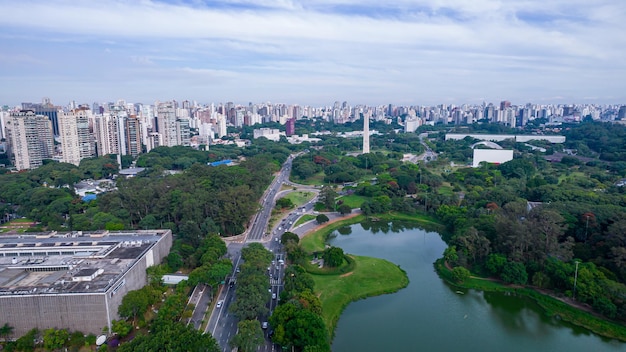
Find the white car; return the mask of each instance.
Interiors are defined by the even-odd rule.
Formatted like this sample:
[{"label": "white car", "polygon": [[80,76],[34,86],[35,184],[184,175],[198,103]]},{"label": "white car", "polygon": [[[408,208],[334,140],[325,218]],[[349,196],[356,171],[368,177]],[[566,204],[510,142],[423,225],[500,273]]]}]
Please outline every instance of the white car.
[{"label": "white car", "polygon": [[265,321],[263,322],[262,323],[262,329],[267,329],[268,327],[268,323],[269,322]]},{"label": "white car", "polygon": [[223,303],[223,300],[221,300],[217,302],[216,307],[217,309],[218,307],[218,309],[222,307]]},{"label": "white car", "polygon": [[272,293],[272,298],[274,301],[277,297],[276,293]]}]

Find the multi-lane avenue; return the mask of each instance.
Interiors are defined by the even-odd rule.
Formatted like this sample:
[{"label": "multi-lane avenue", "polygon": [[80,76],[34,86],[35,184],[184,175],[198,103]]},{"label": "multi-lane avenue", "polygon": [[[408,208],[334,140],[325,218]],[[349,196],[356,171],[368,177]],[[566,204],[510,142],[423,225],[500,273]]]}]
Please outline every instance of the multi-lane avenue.
[{"label": "multi-lane avenue", "polygon": [[[241,260],[241,250],[246,243],[255,242],[263,243],[266,248],[274,253],[274,261],[267,271],[270,284],[268,289],[272,294],[272,298],[267,304],[270,316],[278,302],[283,286],[284,264],[284,256],[279,239],[284,232],[290,229],[303,212],[312,210],[313,201],[302,206],[284,218],[273,229],[269,229],[268,225],[276,199],[280,192],[281,186],[289,183],[289,175],[294,156],[290,156],[283,165],[280,171],[268,188],[261,199],[259,212],[255,215],[243,241],[237,242],[229,242],[228,247],[228,255],[233,261],[233,271],[227,281],[222,287],[217,297],[217,304],[207,306],[213,308],[213,312],[207,312],[209,319],[204,332],[209,333],[215,338],[223,351],[232,351],[229,342],[237,332],[238,319],[229,312],[229,307],[234,301],[237,287],[236,278]],[[280,346],[271,343],[268,335],[272,327],[268,327],[265,331],[266,344],[259,347],[258,351],[270,352],[280,350]],[[258,317],[261,322],[267,321],[269,316]]]}]

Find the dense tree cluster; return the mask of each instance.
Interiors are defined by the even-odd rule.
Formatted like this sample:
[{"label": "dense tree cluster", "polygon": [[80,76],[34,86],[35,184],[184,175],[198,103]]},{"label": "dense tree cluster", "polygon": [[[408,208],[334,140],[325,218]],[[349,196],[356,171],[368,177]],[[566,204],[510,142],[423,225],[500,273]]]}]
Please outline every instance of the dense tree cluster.
[{"label": "dense tree cluster", "polygon": [[294,205],[293,201],[289,198],[285,197],[282,197],[278,199],[277,198],[275,207],[278,209],[290,209],[294,207]]},{"label": "dense tree cluster", "polygon": [[240,265],[241,271],[238,277],[237,286],[237,296],[235,301],[230,307],[230,311],[240,319],[238,333],[234,336],[230,342],[233,347],[237,347],[243,351],[256,351],[257,347],[264,342],[262,330],[258,318],[267,314],[268,310],[266,304],[271,298],[267,288],[270,287],[267,271],[273,258],[273,254],[259,243],[252,243],[242,249],[241,256],[243,263]]},{"label": "dense tree cluster", "polygon": [[[626,241],[621,240],[626,232],[626,203],[625,188],[617,184],[624,175],[624,169],[619,165],[602,160],[598,149],[602,147],[618,154],[624,146],[615,142],[623,132],[621,127],[598,124],[587,124],[568,129],[568,144],[600,159],[585,162],[576,157],[565,157],[558,163],[550,163],[538,154],[527,152],[502,165],[460,169],[445,175],[444,180],[463,194],[464,198],[456,204],[442,205],[436,208],[436,216],[445,223],[450,234],[450,247],[444,256],[449,263],[496,276],[509,283],[532,285],[566,294],[591,305],[599,312],[611,318],[626,320]],[[579,263],[577,285],[574,293],[575,262]]]},{"label": "dense tree cluster", "polygon": [[186,267],[191,268],[195,268],[189,275],[189,285],[194,286],[200,283],[204,284],[212,288],[216,288],[232,270],[232,264],[231,260],[222,257],[227,253],[226,245],[222,239],[214,233],[207,236],[197,248],[191,246],[180,240],[176,242],[167,258],[174,256],[179,256],[188,260],[184,261]]},{"label": "dense tree cluster", "polygon": [[252,352],[257,351],[258,347],[265,342],[261,323],[257,319],[253,320],[242,320],[238,322],[237,329],[237,334],[233,336],[232,340],[230,342],[231,346],[236,348],[242,352]]},{"label": "dense tree cluster", "polygon": [[[75,195],[71,187],[77,182],[84,179],[110,177],[118,171],[118,166],[114,158],[106,156],[98,158],[83,159],[78,167],[71,164],[48,161],[42,166],[33,170],[17,173],[9,173],[0,175],[0,215],[5,219],[7,215],[15,214],[29,218],[40,223],[42,227],[52,230],[61,230],[66,223],[67,216],[81,207],[81,202]],[[95,219],[96,224],[103,229],[107,226],[103,218]],[[34,229],[41,230],[41,226]]]},{"label": "dense tree cluster", "polygon": [[[219,233],[224,237],[242,232],[250,217],[257,209],[257,200],[270,182],[272,175],[286,159],[290,151],[278,143],[270,146],[261,142],[248,149],[230,148],[217,148],[204,152],[182,147],[160,147],[140,157],[137,164],[149,167],[145,172],[137,177],[128,179],[117,178],[117,189],[101,195],[94,201],[84,202],[75,195],[72,188],[75,183],[84,179],[110,177],[118,171],[118,165],[113,157],[83,159],[79,167],[69,164],[50,162],[40,168],[26,172],[0,175],[0,210],[4,216],[15,213],[29,218],[41,224],[32,230],[74,230],[170,228],[193,244],[198,244],[203,236],[209,233]],[[206,161],[241,156],[246,156],[238,165],[213,167],[206,165]],[[165,170],[183,170],[176,174],[170,174]]]},{"label": "dense tree cluster", "polygon": [[293,232],[287,231],[281,235],[281,240],[280,238],[281,244],[286,245],[291,242],[298,244],[299,242],[299,236]]},{"label": "dense tree cluster", "polygon": [[[468,163],[472,155],[471,145],[478,141],[468,137],[459,141],[444,141],[444,130],[429,133],[429,144],[439,155],[436,161],[418,165],[402,164],[380,153],[365,154],[358,157],[342,156],[340,149],[326,148],[321,153],[302,156],[300,163],[318,165],[319,170],[325,172],[333,165],[344,165],[349,161],[361,171],[360,181],[353,191],[366,199],[360,206],[365,215],[394,211],[406,213],[426,212],[435,216],[446,226],[446,240],[451,244],[445,256],[454,266],[467,268],[476,273],[496,276],[509,283],[529,284],[556,291],[590,304],[598,311],[610,317],[626,320],[626,236],[626,187],[620,183],[626,175],[626,164],[622,154],[626,152],[626,146],[623,142],[626,129],[622,126],[597,123],[583,123],[562,129],[568,140],[565,146],[536,141],[531,143],[547,148],[548,154],[568,148],[574,149],[559,162],[548,162],[543,154],[513,140],[501,142],[503,146],[514,149],[516,158],[500,165],[483,165],[477,168],[449,166],[451,161]],[[468,127],[470,132],[504,133],[525,133],[496,126],[477,124]],[[573,286],[577,260],[579,265],[576,293]],[[458,281],[465,277],[466,271],[457,268]],[[359,160],[367,162],[367,167],[355,162]],[[368,172],[376,177],[367,178]]]},{"label": "dense tree cluster", "polygon": [[[1,350],[10,352],[14,351],[19,352],[30,352],[38,350],[42,348],[48,351],[53,351],[62,350],[74,352],[83,350],[85,348],[95,348],[96,336],[92,334],[86,335],[79,331],[71,332],[65,329],[57,329],[51,328],[43,331],[37,329],[33,329],[14,341],[6,341],[0,345]],[[13,328],[7,323],[0,329],[0,337],[5,339],[11,337]]]},{"label": "dense tree cluster", "polygon": [[[304,154],[293,161],[292,175],[297,178],[303,180],[323,171],[325,182],[339,184],[347,182],[353,182],[365,177],[389,170],[390,168],[399,166],[401,156],[391,153],[386,155],[380,152],[360,155],[355,157],[353,156],[344,156],[345,151],[333,146],[327,146],[321,151],[313,151],[310,153]],[[351,152],[355,149],[349,149]]]},{"label": "dense tree cluster", "polygon": [[590,157],[597,157],[601,160],[609,162],[626,163],[626,145],[624,141],[626,138],[626,126],[619,124],[603,124],[590,122],[586,122],[581,124],[569,126],[564,131],[566,138],[566,142],[565,147],[575,149],[579,155]]},{"label": "dense tree cluster", "polygon": [[[122,343],[117,350],[121,352],[130,351],[200,351],[212,352],[220,350],[216,341],[212,336],[205,334],[188,326],[181,322],[181,318],[187,318],[191,312],[186,309],[187,305],[187,288],[186,284],[182,284],[177,287],[175,291],[168,294],[165,300],[159,307],[157,315],[148,324],[151,333],[147,334],[142,330],[137,333],[131,341]],[[128,300],[126,295],[123,300]]]},{"label": "dense tree cluster", "polygon": [[313,292],[314,282],[311,276],[300,265],[291,265],[285,271],[285,281],[284,290],[281,294],[281,303],[275,310],[270,319],[270,323],[274,330],[272,340],[287,349],[292,349],[296,351],[330,351],[329,339],[326,326],[321,316],[321,303],[319,299]]},{"label": "dense tree cluster", "polygon": [[[218,232],[225,236],[233,235],[242,232],[251,215],[256,211],[258,206],[256,201],[270,182],[272,173],[278,169],[278,164],[266,154],[248,158],[236,166],[222,166],[214,167],[196,163],[182,173],[164,177],[162,173],[152,172],[147,175],[118,181],[118,191],[105,194],[98,201],[99,210],[120,219],[125,226],[142,228],[169,227],[192,243],[196,243],[205,233]],[[87,220],[89,214],[76,214],[74,224]]]},{"label": "dense tree cluster", "polygon": [[205,334],[191,327],[176,321],[161,320],[153,324],[149,335],[145,334],[139,334],[130,341],[122,344],[116,350],[122,352],[144,351],[181,352],[191,351],[196,352],[216,352],[221,350],[215,339],[209,334]]},{"label": "dense tree cluster", "polygon": [[241,255],[243,262],[240,266],[241,270],[237,282],[237,298],[234,303],[230,306],[230,311],[234,314],[241,320],[252,320],[268,312],[266,304],[271,298],[269,291],[268,293],[269,281],[267,273],[267,269],[270,265],[274,255],[259,243],[252,243],[242,249]]},{"label": "dense tree cluster", "polygon": [[324,265],[330,267],[337,267],[341,266],[344,262],[344,253],[342,249],[338,247],[331,246],[331,247],[325,249],[322,254],[322,257],[324,261]]}]

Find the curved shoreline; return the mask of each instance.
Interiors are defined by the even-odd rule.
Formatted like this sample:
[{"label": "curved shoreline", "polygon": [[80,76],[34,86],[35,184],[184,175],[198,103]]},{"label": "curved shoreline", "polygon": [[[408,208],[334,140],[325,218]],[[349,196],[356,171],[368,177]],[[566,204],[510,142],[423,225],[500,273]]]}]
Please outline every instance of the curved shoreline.
[{"label": "curved shoreline", "polygon": [[[604,319],[552,296],[527,287],[510,287],[500,284],[497,289],[483,286],[466,284],[460,285],[447,275],[445,265],[439,263],[442,259],[438,259],[434,264],[436,270],[441,279],[454,286],[462,288],[479,290],[485,292],[509,292],[527,297],[534,301],[550,316],[557,316],[561,319],[575,325],[586,329],[593,333],[603,337],[617,340],[626,343],[626,326]],[[368,219],[363,216],[351,216],[347,218],[341,218],[319,226],[305,234],[302,239],[312,236],[316,236],[312,243],[322,241],[320,249],[322,250],[328,235],[339,227],[363,222]],[[384,292],[357,297],[344,303],[337,316],[328,327],[331,339],[334,335],[334,329],[343,309],[350,303],[358,300],[383,294],[396,292],[408,285],[408,277],[405,285],[389,292]],[[397,216],[393,214],[385,214],[379,217],[390,221],[394,220],[407,221],[420,223],[429,227],[438,225],[427,219],[418,219],[408,216]]]},{"label": "curved shoreline", "polygon": [[[319,296],[322,303],[323,317],[326,323],[331,341],[334,336],[336,325],[344,309],[351,303],[360,300],[381,295],[395,293],[409,285],[408,274],[396,264],[384,259],[364,256],[348,255],[355,261],[355,268],[348,274],[339,272],[335,275],[321,275],[309,272],[316,283],[315,293]],[[367,219],[362,215],[358,214],[344,218],[337,219],[333,221],[319,226],[305,234],[302,238],[300,243],[305,242],[303,248],[307,246],[311,250],[322,250],[330,233],[340,227],[363,222]],[[334,291],[330,296],[327,291]],[[354,286],[358,287],[359,290],[355,290]],[[320,289],[320,285],[325,286]]]},{"label": "curved shoreline", "polygon": [[447,283],[455,287],[466,289],[471,289],[486,292],[506,292],[526,297],[532,300],[543,309],[548,316],[555,317],[572,324],[586,329],[595,334],[602,337],[614,339],[622,342],[626,342],[626,326],[599,317],[594,314],[559,299],[549,294],[543,293],[527,286],[509,286],[492,280],[490,285],[471,284],[477,280],[484,280],[484,278],[474,277],[461,284],[452,280],[451,271],[443,262],[443,258],[440,258],[433,264],[439,277]]}]

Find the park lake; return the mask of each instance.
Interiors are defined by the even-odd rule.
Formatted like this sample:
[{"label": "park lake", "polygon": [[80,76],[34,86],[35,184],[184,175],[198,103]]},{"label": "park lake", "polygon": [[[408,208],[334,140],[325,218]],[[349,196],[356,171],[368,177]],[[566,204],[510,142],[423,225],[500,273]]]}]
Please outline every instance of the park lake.
[{"label": "park lake", "polygon": [[626,343],[600,337],[585,330],[544,314],[541,308],[527,298],[470,290],[459,290],[446,284],[435,272],[433,262],[441,257],[446,246],[439,234],[419,229],[408,223],[367,222],[343,227],[332,233],[328,240],[331,245],[343,248],[346,253],[382,258],[399,265],[408,275],[410,282],[408,286],[396,293],[369,298],[349,304],[343,312],[336,327],[332,348],[333,352],[372,351],[546,351],[625,351]]}]

